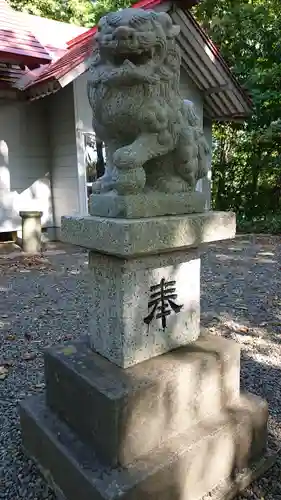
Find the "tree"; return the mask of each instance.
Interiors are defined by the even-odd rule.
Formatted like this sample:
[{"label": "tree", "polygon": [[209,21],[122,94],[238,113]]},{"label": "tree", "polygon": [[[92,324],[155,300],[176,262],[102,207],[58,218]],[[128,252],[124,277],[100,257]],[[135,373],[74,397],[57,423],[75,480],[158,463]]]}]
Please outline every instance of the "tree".
[{"label": "tree", "polygon": [[26,12],[31,14],[56,20],[58,21],[67,22],[79,25],[88,26],[92,21],[91,17],[93,9],[92,3],[88,0],[9,0],[10,5],[16,10]]},{"label": "tree", "polygon": [[101,16],[108,12],[132,5],[131,4],[130,0],[97,0],[95,3],[90,0],[9,0],[10,5],[16,10],[30,13],[35,15],[52,19],[59,21],[71,23],[87,27],[95,25]]},{"label": "tree", "polygon": [[213,168],[213,199],[214,207],[220,209],[231,208],[249,218],[281,212],[280,198],[281,190],[281,95],[280,91],[281,71],[281,44],[279,35],[281,28],[281,2],[277,0],[205,0],[196,8],[195,15],[213,40],[220,48],[221,52],[240,82],[249,92],[253,101],[253,114],[246,124],[218,125],[214,127],[215,146]]},{"label": "tree", "polygon": [[133,4],[131,0],[97,0],[93,5],[93,18],[96,24],[100,18],[101,17],[105,14],[109,12],[118,10],[124,8],[129,7]]}]

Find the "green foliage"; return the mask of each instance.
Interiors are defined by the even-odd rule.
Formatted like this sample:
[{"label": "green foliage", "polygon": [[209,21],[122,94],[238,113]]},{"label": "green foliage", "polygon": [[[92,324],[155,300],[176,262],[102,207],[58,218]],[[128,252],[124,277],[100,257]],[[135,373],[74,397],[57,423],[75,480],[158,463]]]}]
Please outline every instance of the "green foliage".
[{"label": "green foliage", "polygon": [[132,3],[132,1],[128,0],[97,0],[93,5],[93,11],[94,15],[95,23],[105,14],[109,12],[118,10],[122,8],[130,7]]},{"label": "green foliage", "polygon": [[9,0],[9,2],[14,9],[35,15],[52,19],[59,21],[71,23],[79,25],[89,26],[89,22],[91,22],[92,10],[93,10],[92,3],[88,0]]},{"label": "green foliage", "polygon": [[281,94],[280,90],[281,72],[281,2],[277,0],[205,0],[196,8],[196,15],[212,39],[220,48],[223,55],[233,71],[252,97],[253,103],[253,114],[246,124],[214,125],[213,195],[213,206],[217,209],[232,209],[236,211],[243,226],[253,220],[253,225],[265,229],[269,223],[273,231],[281,228],[280,218],[281,208]]},{"label": "green foliage", "polygon": [[241,215],[237,217],[237,231],[241,233],[255,233],[259,234],[263,233],[272,234],[281,234],[281,214],[277,214],[275,215],[269,215],[250,218],[252,219],[247,219]]},{"label": "green foliage", "polygon": [[9,2],[14,9],[27,12],[39,16],[54,19],[58,21],[62,21],[87,27],[91,27],[96,24],[100,17],[106,13],[111,11],[130,6],[131,4],[130,0],[98,0],[94,3],[89,0],[9,0]]}]

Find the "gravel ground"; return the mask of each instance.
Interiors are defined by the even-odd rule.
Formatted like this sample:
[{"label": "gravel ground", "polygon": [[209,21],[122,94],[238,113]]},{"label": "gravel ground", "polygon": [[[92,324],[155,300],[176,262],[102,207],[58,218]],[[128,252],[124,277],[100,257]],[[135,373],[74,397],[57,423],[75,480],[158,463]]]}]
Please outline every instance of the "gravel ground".
[{"label": "gravel ground", "polygon": [[[53,500],[53,496],[30,461],[22,454],[17,404],[28,395],[44,391],[42,348],[58,342],[68,341],[87,331],[89,303],[86,275],[87,255],[82,249],[59,247],[63,253],[48,253],[42,258],[23,258],[9,259],[0,253],[0,495],[0,499],[11,500],[23,499],[41,500],[46,499]],[[211,245],[202,260],[202,324],[210,329],[215,334],[233,338],[242,345],[242,364],[241,383],[246,389],[267,399],[270,409],[270,445],[279,447],[281,443],[281,374],[280,370],[281,352],[281,285],[280,271],[281,243],[278,237],[238,237],[235,241]],[[240,500],[248,499],[281,500],[281,458],[270,471],[241,495]]]}]

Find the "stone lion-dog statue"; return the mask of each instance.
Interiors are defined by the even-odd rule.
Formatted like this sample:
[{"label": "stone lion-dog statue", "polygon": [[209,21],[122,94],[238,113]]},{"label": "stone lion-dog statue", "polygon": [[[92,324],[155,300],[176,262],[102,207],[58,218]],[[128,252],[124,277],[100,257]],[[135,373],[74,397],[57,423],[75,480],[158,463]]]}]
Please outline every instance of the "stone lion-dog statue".
[{"label": "stone lion-dog statue", "polygon": [[184,102],[180,94],[180,70],[181,62],[180,51],[176,43],[176,38],[180,31],[179,26],[174,25],[170,16],[165,13],[130,8],[103,16],[98,25],[87,87],[88,98],[93,114],[93,128],[97,135],[106,144],[106,165],[105,174],[93,184],[93,192],[100,193],[114,191],[121,195],[151,191],[173,193],[193,191],[198,180],[206,175],[209,150],[200,122],[190,101]]}]

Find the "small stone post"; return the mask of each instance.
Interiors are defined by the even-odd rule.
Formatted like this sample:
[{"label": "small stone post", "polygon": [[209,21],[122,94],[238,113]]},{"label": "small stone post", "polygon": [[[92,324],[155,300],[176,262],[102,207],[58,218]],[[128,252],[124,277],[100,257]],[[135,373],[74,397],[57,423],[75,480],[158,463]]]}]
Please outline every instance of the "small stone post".
[{"label": "small stone post", "polygon": [[28,211],[20,211],[19,214],[22,219],[22,248],[24,252],[29,253],[39,253],[41,250],[41,222],[42,212],[38,211],[32,211],[26,210]]}]

